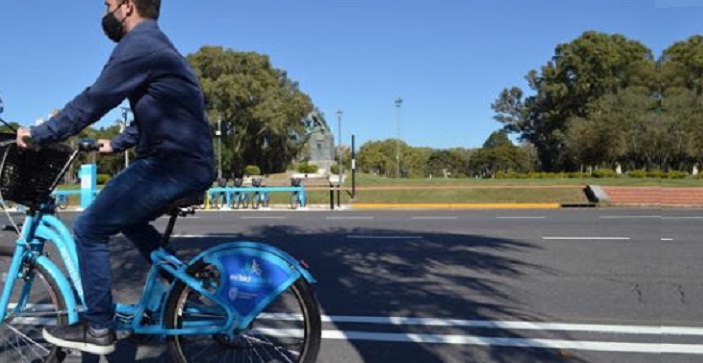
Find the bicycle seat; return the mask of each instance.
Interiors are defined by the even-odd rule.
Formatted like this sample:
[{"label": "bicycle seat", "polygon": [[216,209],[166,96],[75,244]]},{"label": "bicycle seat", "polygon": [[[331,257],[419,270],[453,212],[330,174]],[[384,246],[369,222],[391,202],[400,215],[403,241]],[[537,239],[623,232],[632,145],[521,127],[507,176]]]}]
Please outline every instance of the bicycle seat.
[{"label": "bicycle seat", "polygon": [[167,213],[171,214],[176,213],[181,209],[187,208],[198,205],[203,204],[205,199],[203,193],[199,193],[193,195],[187,196],[183,198],[178,199],[169,205],[167,209]]}]

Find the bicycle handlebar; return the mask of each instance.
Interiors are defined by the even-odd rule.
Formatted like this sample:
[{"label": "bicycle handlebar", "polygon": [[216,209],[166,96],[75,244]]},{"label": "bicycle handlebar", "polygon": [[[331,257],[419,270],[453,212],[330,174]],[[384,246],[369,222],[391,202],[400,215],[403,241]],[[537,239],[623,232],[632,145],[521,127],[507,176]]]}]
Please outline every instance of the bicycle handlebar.
[{"label": "bicycle handlebar", "polygon": [[78,145],[78,149],[82,152],[88,152],[99,151],[100,149],[103,145],[99,143],[94,139],[81,139]]}]

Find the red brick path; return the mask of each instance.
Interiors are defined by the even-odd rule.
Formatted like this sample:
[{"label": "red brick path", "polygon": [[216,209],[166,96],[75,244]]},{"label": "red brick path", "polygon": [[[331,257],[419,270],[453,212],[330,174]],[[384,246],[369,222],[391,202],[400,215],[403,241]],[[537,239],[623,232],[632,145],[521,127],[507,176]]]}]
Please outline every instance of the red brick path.
[{"label": "red brick path", "polygon": [[621,205],[654,205],[677,206],[703,206],[703,188],[672,188],[650,187],[604,187],[605,190],[609,197],[612,204]]}]

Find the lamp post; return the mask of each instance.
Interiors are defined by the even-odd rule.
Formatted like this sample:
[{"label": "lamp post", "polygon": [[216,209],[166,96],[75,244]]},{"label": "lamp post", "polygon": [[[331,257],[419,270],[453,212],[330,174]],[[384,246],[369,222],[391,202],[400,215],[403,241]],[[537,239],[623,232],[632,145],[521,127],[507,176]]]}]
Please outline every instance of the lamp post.
[{"label": "lamp post", "polygon": [[340,199],[341,195],[340,191],[341,187],[343,171],[342,166],[342,151],[341,147],[342,139],[342,122],[343,110],[337,111],[338,121],[338,144],[337,148],[338,156],[338,180],[337,199],[337,203],[339,207],[341,203]]},{"label": "lamp post", "polygon": [[396,110],[397,118],[397,129],[396,152],[396,178],[400,178],[400,150],[401,128],[401,106],[404,100],[399,96],[395,101]]},{"label": "lamp post", "polygon": [[[126,107],[122,107],[122,117],[123,115],[122,121],[120,125],[120,131],[121,133],[125,131],[127,129],[128,125],[128,115],[131,111],[131,109]],[[125,149],[125,167],[126,169],[129,165],[129,151]]]},{"label": "lamp post", "polygon": [[222,117],[218,116],[217,125],[217,129],[215,133],[215,134],[218,139],[218,180],[222,178],[222,141],[221,122],[221,118]]}]

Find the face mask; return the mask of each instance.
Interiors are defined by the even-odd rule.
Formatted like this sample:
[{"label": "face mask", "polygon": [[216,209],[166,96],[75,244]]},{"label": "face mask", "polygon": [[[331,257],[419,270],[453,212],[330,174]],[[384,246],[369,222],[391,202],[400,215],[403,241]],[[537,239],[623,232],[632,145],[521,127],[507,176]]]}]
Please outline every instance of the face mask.
[{"label": "face mask", "polygon": [[105,34],[108,38],[115,42],[119,42],[122,38],[122,34],[123,24],[126,19],[120,21],[115,17],[114,13],[120,8],[123,3],[121,3],[114,11],[110,12],[103,17],[102,22],[102,27]]}]

